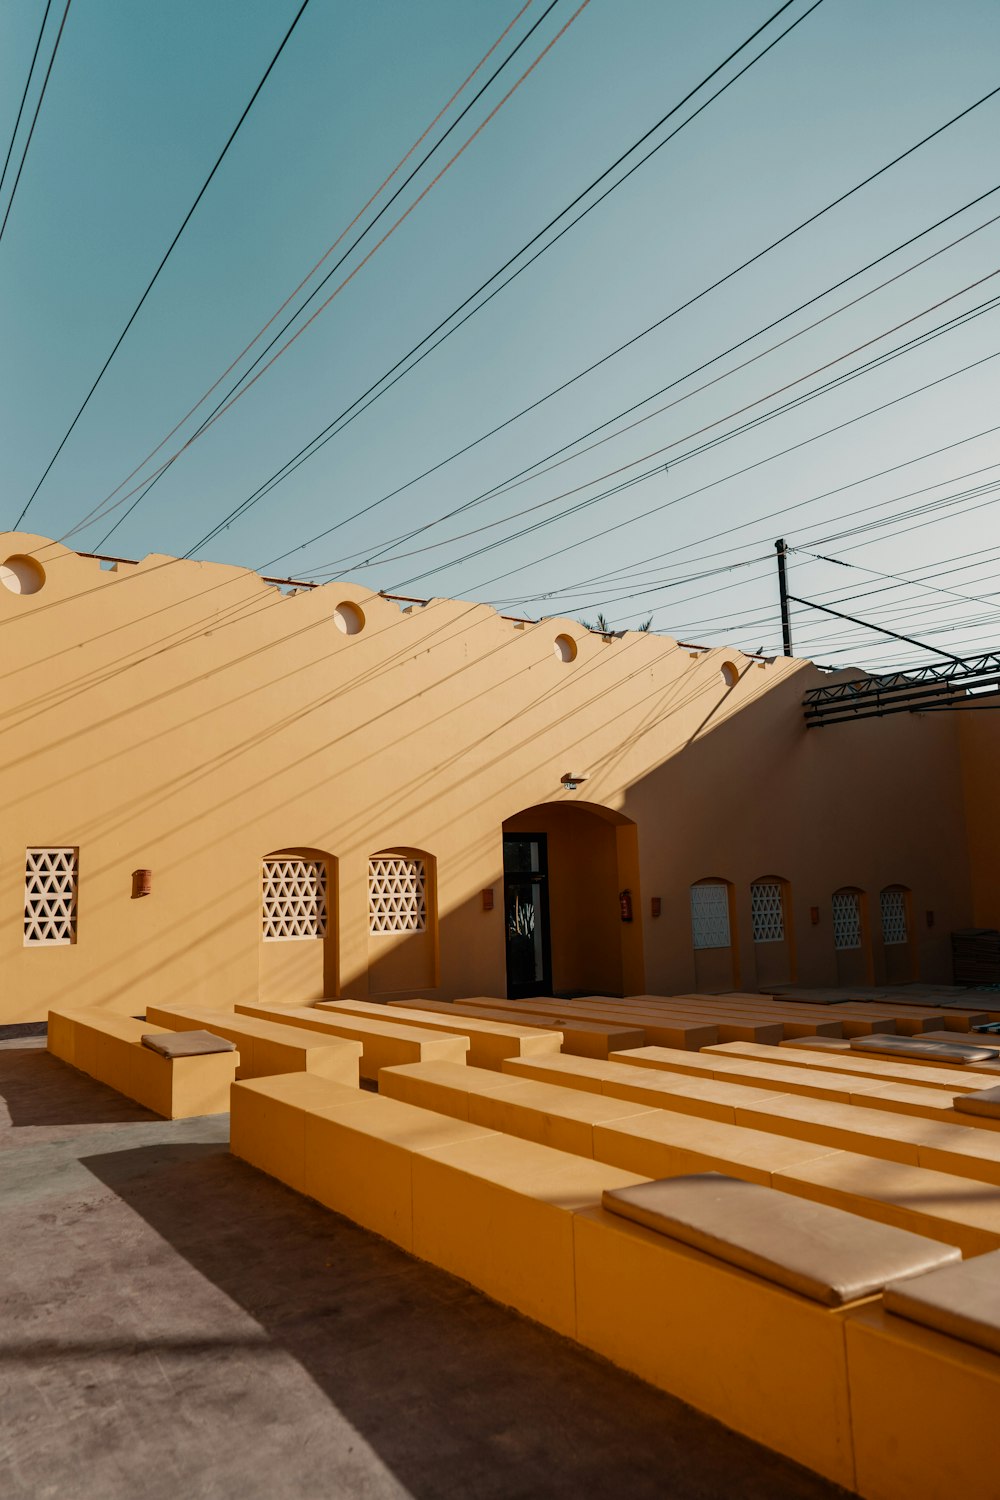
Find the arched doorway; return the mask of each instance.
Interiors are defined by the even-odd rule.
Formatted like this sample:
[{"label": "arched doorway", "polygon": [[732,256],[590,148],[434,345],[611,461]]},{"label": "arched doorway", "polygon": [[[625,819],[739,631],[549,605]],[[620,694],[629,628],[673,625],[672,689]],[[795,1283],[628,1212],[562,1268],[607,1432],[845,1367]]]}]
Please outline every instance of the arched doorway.
[{"label": "arched doorway", "polygon": [[592,803],[542,803],[506,820],[503,825],[505,927],[508,994],[514,998],[542,995],[602,994],[611,996],[642,992],[644,986],[637,830],[632,820]]},{"label": "arched doorway", "polygon": [[259,949],[259,998],[265,1002],[300,1004],[337,996],[336,860],[324,851],[296,846],[276,851],[263,857],[261,875],[261,933]]}]

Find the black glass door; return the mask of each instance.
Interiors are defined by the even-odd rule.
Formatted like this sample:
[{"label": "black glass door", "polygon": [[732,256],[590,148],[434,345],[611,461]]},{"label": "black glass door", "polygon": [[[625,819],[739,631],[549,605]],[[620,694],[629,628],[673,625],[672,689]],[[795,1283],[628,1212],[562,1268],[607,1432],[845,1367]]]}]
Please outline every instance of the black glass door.
[{"label": "black glass door", "polygon": [[546,836],[542,834],[506,834],[503,839],[506,949],[508,994],[511,999],[551,993],[551,973]]}]

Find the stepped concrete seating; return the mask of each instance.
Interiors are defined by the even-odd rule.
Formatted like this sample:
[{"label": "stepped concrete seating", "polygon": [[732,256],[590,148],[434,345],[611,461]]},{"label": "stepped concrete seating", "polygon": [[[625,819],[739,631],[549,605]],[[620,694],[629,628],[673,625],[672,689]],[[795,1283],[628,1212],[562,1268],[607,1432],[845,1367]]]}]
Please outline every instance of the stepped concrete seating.
[{"label": "stepped concrete seating", "polygon": [[166,1034],[171,1029],[96,1009],[59,1007],[49,1011],[47,1047],[53,1055],[163,1117],[172,1119],[227,1112],[229,1105],[229,1089],[240,1061],[239,1051],[175,1058],[164,1057],[141,1044],[142,1035]]},{"label": "stepped concrete seating", "polygon": [[973,1091],[991,1086],[996,1081],[989,1074],[970,1067],[960,1071],[885,1057],[867,1057],[853,1051],[831,1053],[825,1049],[819,1052],[809,1047],[791,1046],[785,1042],[777,1048],[759,1046],[748,1043],[728,1043],[703,1049],[705,1053],[722,1057],[739,1057],[780,1066],[811,1069],[821,1073],[830,1072],[851,1077],[866,1077],[936,1088],[952,1094],[964,1091]]},{"label": "stepped concrete seating", "polygon": [[711,1171],[770,1186],[957,1246],[965,1255],[978,1255],[1000,1247],[1000,1189],[960,1177],[819,1146],[736,1125],[698,1119],[574,1089],[530,1081],[512,1084],[480,1069],[431,1062],[381,1071],[379,1092],[411,1104],[600,1161],[654,1179]]},{"label": "stepped concrete seating", "polygon": [[966,1500],[993,1500],[998,1491],[997,1412],[1000,1408],[1000,1254],[994,1253],[887,1287],[884,1299],[857,1310],[846,1324],[848,1373],[851,1394],[857,1489],[864,1496],[962,1497]]},{"label": "stepped concrete seating", "polygon": [[317,1010],[388,1019],[397,1018],[401,1022],[434,1030],[467,1036],[469,1043],[468,1063],[473,1066],[498,1070],[504,1058],[514,1056],[547,1055],[561,1051],[562,1037],[559,1032],[527,1026],[512,1020],[508,1023],[460,1016],[456,1014],[439,1015],[410,1006],[387,1005],[374,1002],[341,1000],[317,1002]]},{"label": "stepped concrete seating", "polygon": [[204,1028],[235,1043],[240,1052],[240,1064],[235,1075],[238,1079],[270,1076],[281,1073],[305,1071],[351,1087],[357,1087],[362,1048],[360,1043],[326,1034],[237,1014],[171,1006],[155,1006],[147,1008],[147,1020],[176,1032]]},{"label": "stepped concrete seating", "polygon": [[268,1006],[240,1003],[235,1008],[237,1013],[357,1041],[361,1044],[360,1075],[367,1080],[377,1080],[379,1068],[407,1062],[436,1059],[464,1062],[470,1045],[467,1037],[420,1028],[393,1021],[391,1017],[380,1019],[343,1015],[333,1016],[314,1007]]},{"label": "stepped concrete seating", "polygon": [[657,1107],[734,1123],[839,1150],[915,1165],[1000,1186],[1000,1143],[995,1132],[971,1128],[972,1118],[954,1113],[954,1124],[855,1105],[756,1090],[737,1084],[638,1069],[620,1063],[562,1057],[544,1060],[514,1059],[504,1062],[503,1071],[513,1076],[557,1083]]},{"label": "stepped concrete seating", "polygon": [[636,1175],[372,1093],[358,1094],[302,1074],[232,1085],[232,1151],[238,1156],[435,1265],[474,1284],[489,1295],[570,1337],[575,1336],[574,1219],[579,1210],[597,1207],[605,1190],[639,1184]]},{"label": "stepped concrete seating", "polygon": [[954,1120],[953,1094],[894,1080],[852,1076],[830,1072],[817,1073],[806,1068],[783,1067],[736,1057],[719,1058],[716,1054],[706,1052],[696,1055],[660,1048],[644,1048],[610,1055],[609,1060],[682,1074],[708,1076],[783,1093],[830,1099],[934,1119]]},{"label": "stepped concrete seating", "polygon": [[[524,1026],[558,1031],[562,1038],[562,1051],[570,1055],[606,1059],[609,1051],[644,1045],[644,1033],[626,1024],[606,1024],[584,1019],[531,1012],[517,1012],[516,1023]],[[406,1008],[414,1008],[427,1013],[503,1022],[516,1019],[514,1013],[502,1007],[483,1007],[470,1005],[465,1002],[445,1002],[415,1000],[406,1002]],[[391,1009],[398,1009],[403,1002],[388,1002]]]},{"label": "stepped concrete seating", "polygon": [[[889,1281],[954,1261],[957,1250],[751,1184],[710,1175],[651,1184],[575,1216],[577,1335],[580,1342],[713,1417],[850,1489],[855,1485],[846,1335],[850,1314]],[[630,1207],[645,1220],[637,1223],[623,1215]]]},{"label": "stepped concrete seating", "polygon": [[995,1033],[984,1033],[970,1030],[970,1034],[963,1036],[958,1035],[953,1031],[929,1031],[921,1034],[920,1041],[936,1041],[951,1044],[958,1042],[962,1044],[970,1044],[993,1051],[996,1057],[1000,1059],[1000,1036]]},{"label": "stepped concrete seating", "polygon": [[[492,1001],[490,1006],[507,1014],[518,1015],[527,1020],[530,1014],[543,1024],[556,1024],[556,1019],[577,1020],[582,1024],[600,1024],[610,1027],[639,1027],[645,1034],[644,1041],[663,1040],[663,1044],[676,1045],[676,1039],[663,1034],[661,1029],[680,1030],[689,1036],[688,1027],[712,1027],[716,1036],[697,1042],[704,1046],[708,1040],[746,1039],[766,1042],[780,1040],[782,1033],[780,1022],[722,1017],[702,1009],[683,1007],[667,1010],[644,1010],[629,1008],[630,1002],[613,1000],[601,1005],[573,1001],[563,1002],[556,999],[534,997],[529,1001]],[[456,1008],[467,1009],[472,1002],[465,1000],[454,1001]]]},{"label": "stepped concrete seating", "polygon": [[960,1113],[967,1113],[984,1117],[994,1120],[1000,1120],[1000,1086],[954,1096],[955,1109]]}]

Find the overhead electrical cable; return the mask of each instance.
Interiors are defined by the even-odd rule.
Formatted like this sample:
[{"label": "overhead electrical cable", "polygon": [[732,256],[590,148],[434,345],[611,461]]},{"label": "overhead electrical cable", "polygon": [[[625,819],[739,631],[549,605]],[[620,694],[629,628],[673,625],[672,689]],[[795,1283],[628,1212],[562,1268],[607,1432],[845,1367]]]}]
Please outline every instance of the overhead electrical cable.
[{"label": "overhead electrical cable", "polygon": [[[618,476],[720,426],[828,370],[1000,274],[999,268],[845,352],[712,421],[630,461],[563,492],[540,505],[572,497],[593,486]],[[1000,302],[1000,296],[993,296],[977,306],[959,314],[850,370],[833,377],[812,391],[800,393],[772,410],[751,418],[734,429],[681,454],[673,463],[684,461],[755,426],[771,420],[925,344],[996,308]],[[594,504],[608,496],[599,495],[577,502],[572,506],[462,556],[439,564],[392,585],[393,590],[400,590],[437,573],[530,534]],[[663,471],[665,466],[661,462],[633,479],[648,479]]]},{"label": "overhead electrical cable", "polygon": [[66,4],[45,73],[25,144],[21,154],[19,165],[12,185],[5,213],[0,228],[1,241],[9,218],[41,109],[70,8],[71,0],[66,0]]},{"label": "overhead electrical cable", "polygon": [[[498,497],[563,463],[571,462],[600,444],[596,443],[562,458],[558,457],[661,395],[720,361],[892,256],[975,204],[1000,191],[1000,183],[989,190],[852,273],[720,352],[607,419],[466,502],[421,525],[385,542],[378,550],[366,555],[366,548],[334,563],[312,566],[309,571],[313,576],[332,567],[344,567],[349,561],[352,566],[365,566],[384,559],[390,548],[401,544],[481,504]],[[837,309],[727,371],[709,385],[725,378],[813,329],[949,250],[998,221],[1000,215],[995,215],[917,262]],[[450,462],[533,408],[526,408],[506,423],[442,460],[435,466],[383,497],[378,504],[393,497]],[[605,437],[600,442],[610,441],[670,408],[665,406],[644,416],[629,426]],[[708,387],[704,385],[676,399],[680,402]],[[262,566],[268,566],[293,554],[288,552]],[[301,546],[310,545],[321,538],[316,537]],[[549,462],[558,458],[558,464]]]},{"label": "overhead electrical cable", "polygon": [[20,526],[28,510],[48,476],[136,319],[245,121],[310,1],[303,0],[277,49],[169,245],[90,388],[22,509],[15,523],[15,529]]},{"label": "overhead electrical cable", "polygon": [[43,36],[51,7],[52,0],[46,0],[45,8],[20,102],[0,178],[0,196],[2,192],[14,146],[20,126]]},{"label": "overhead electrical cable", "polygon": [[[519,563],[502,573],[473,586],[476,591],[511,575],[574,550],[594,540],[604,539],[613,532],[637,523],[674,506],[682,498],[689,498],[741,474],[748,473],[789,454],[880,413],[1000,357],[1000,350],[969,362],[945,374],[807,437],[747,465],[734,474],[723,476],[684,497],[673,497],[590,535],[573,541],[540,557],[532,558],[529,563]],[[745,430],[741,428],[731,434],[715,440],[716,444]],[[658,465],[644,477],[651,477],[663,468]],[[674,468],[687,454],[671,461]],[[696,456],[704,449],[698,449],[690,456]]]},{"label": "overhead electrical cable", "polygon": [[[533,0],[527,0],[513,19],[426,127],[402,158],[315,264],[253,338],[230,363],[217,379],[128,478],[132,478],[202,405],[234,369],[284,311],[360,220],[448,111],[528,9]],[[560,0],[550,0],[548,6],[373,217],[368,222],[317,285],[210,413],[203,426],[217,413],[250,372],[257,366],[292,323],[365,238],[443,144],[552,11]],[[168,466],[160,470],[115,522],[96,545],[99,549],[146,497],[150,491],[169,471]]]},{"label": "overhead electrical cable", "polygon": [[[1000,90],[999,85],[860,181],[747,259],[620,345],[597,361],[545,395],[541,400],[547,400],[593,371],[711,293],[805,229],[933,140],[994,97]],[[270,489],[286,478],[336,434],[333,430],[349,412],[391,374],[391,369],[353,404],[301,449],[220,523],[195,546],[200,547],[266,494]],[[283,553],[261,566],[270,566],[306,546],[331,534],[340,527],[360,518],[385,500],[391,498],[391,494],[385,496],[329,527],[290,552]],[[535,408],[532,404],[509,420],[515,420]],[[420,348],[419,344],[395,366],[394,370]],[[425,337],[430,338],[439,330],[435,329]],[[446,318],[437,328],[442,327],[450,320]],[[455,309],[450,318],[461,309]],[[483,437],[493,435],[492,431]]]},{"label": "overhead electrical cable", "polygon": [[[1000,214],[991,219],[853,299],[727,370],[631,423],[556,462],[530,472],[527,477],[509,481],[490,492],[490,498],[498,498],[579,458],[608,442],[616,440],[632,430],[718,384],[846,311],[979,232],[1000,220]],[[313,578],[349,565],[353,568],[368,567],[378,562],[393,562],[440,548],[506,524],[538,507],[533,506],[519,512],[510,513],[466,532],[456,534],[403,553],[390,551],[392,547],[417,537],[444,521],[482,502],[479,497],[452,510],[445,515],[423,524],[401,537],[386,542],[381,549],[366,555],[366,549],[348,559],[316,565],[309,570]],[[659,395],[688,379],[697,370],[687,372],[653,395]],[[696,368],[702,370],[725,356],[721,353]],[[628,410],[633,410],[654,397],[650,395]],[[543,500],[541,507],[553,502]]]},{"label": "overhead electrical cable", "polygon": [[244,397],[267,372],[293,345],[371,260],[443,178],[519,89],[587,7],[591,0],[580,0],[580,4],[520,76],[445,164],[374,245],[297,330],[256,373],[156,470],[112,505],[110,501],[129,480],[124,480],[80,522],[58,539],[62,542],[98,517],[120,507],[152,478],[189,448],[240,400]]},{"label": "overhead electrical cable", "polygon": [[822,0],[815,0],[813,5],[774,39],[655,147],[491,293],[417,358],[412,358],[555,225],[637,149],[795,1],[786,0],[774,13],[675,105],[475,290],[471,293],[427,334],[266,481],[190,549],[192,553],[229,525],[323,446],[345,426],[402,378],[481,309],[610,193],[758,61],[814,10]]}]

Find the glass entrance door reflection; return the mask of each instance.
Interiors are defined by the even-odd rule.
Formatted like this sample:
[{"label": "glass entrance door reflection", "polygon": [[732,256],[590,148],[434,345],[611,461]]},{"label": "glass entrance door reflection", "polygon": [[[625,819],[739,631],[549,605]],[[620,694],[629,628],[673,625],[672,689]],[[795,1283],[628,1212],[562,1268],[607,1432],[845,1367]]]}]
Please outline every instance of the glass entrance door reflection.
[{"label": "glass entrance door reflection", "polygon": [[546,834],[506,834],[503,839],[506,951],[508,997],[519,998],[551,993],[551,973]]}]

